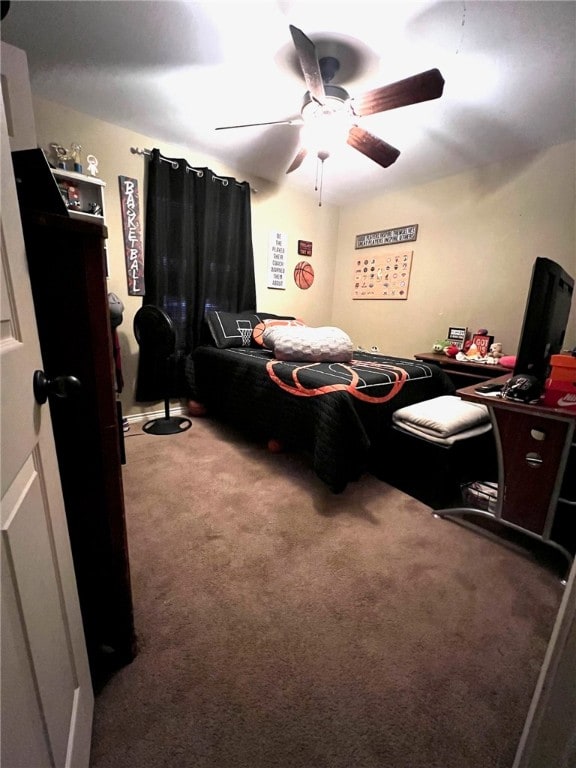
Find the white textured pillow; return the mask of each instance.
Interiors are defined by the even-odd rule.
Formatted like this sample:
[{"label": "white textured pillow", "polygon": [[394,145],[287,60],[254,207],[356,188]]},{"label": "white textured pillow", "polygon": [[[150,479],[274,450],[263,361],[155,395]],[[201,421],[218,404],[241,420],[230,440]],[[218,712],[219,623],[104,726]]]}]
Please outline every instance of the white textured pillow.
[{"label": "white textured pillow", "polygon": [[268,331],[281,328],[296,326],[300,327],[305,326],[305,323],[301,320],[293,318],[287,319],[279,318],[277,319],[266,319],[259,325],[255,327],[253,337],[258,344],[268,349],[273,349],[272,337],[268,333]]},{"label": "white textured pillow", "polygon": [[268,349],[273,351],[275,346],[275,342],[276,334],[286,330],[287,327],[291,328],[294,326],[270,326],[266,327],[262,336],[263,342],[263,346]]},{"label": "white textured pillow", "polygon": [[334,327],[278,327],[265,330],[265,343],[272,345],[275,358],[279,360],[305,362],[351,362],[353,355],[353,345],[349,336],[341,329]]}]

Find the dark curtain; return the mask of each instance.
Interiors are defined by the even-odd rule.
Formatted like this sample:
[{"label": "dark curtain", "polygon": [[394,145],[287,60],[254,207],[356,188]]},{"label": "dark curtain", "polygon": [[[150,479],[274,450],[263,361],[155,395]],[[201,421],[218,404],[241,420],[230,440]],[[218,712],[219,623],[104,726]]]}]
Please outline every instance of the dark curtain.
[{"label": "dark curtain", "polygon": [[[256,299],[251,224],[250,184],[219,176],[207,168],[193,168],[183,159],[166,159],[154,148],[149,161],[146,206],[144,272],[146,293],[142,303],[156,305],[165,311],[174,323],[177,341],[170,396],[177,397],[191,395],[184,376],[185,357],[204,339],[204,314],[209,309],[232,311],[256,310]],[[140,348],[136,401],[158,400],[165,396],[154,376],[155,364],[146,360]]]}]

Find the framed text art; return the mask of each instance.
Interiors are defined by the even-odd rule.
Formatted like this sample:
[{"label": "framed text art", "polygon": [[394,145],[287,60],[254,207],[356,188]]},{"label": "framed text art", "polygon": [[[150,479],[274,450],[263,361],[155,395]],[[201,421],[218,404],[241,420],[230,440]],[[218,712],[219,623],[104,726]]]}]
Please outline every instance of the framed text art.
[{"label": "framed text art", "polygon": [[410,225],[393,229],[389,229],[363,234],[357,235],[355,242],[355,249],[367,248],[413,241],[417,240],[418,225]]},{"label": "framed text art", "polygon": [[120,193],[124,243],[128,295],[135,296],[145,296],[143,247],[140,223],[138,179],[123,176],[119,176]]},{"label": "framed text art", "polygon": [[285,290],[286,286],[286,266],[288,239],[287,233],[275,231],[269,233],[268,262],[268,267],[267,288]]},{"label": "framed text art", "polygon": [[476,334],[472,335],[472,344],[474,344],[480,357],[486,357],[494,340],[494,335]]},{"label": "framed text art", "polygon": [[468,331],[467,327],[458,327],[452,326],[448,328],[447,340],[450,345],[456,346],[458,349],[462,350],[467,339]]},{"label": "framed text art", "polygon": [[382,255],[354,259],[353,288],[353,300],[407,300],[413,254],[412,250],[397,249]]}]

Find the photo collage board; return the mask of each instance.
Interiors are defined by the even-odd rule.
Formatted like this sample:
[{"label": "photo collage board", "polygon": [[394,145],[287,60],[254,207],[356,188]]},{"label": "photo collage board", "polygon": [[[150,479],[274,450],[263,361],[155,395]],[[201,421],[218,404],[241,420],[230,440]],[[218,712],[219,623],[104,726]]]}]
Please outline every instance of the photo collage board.
[{"label": "photo collage board", "polygon": [[413,255],[413,250],[406,248],[399,249],[397,248],[381,254],[373,255],[369,253],[356,256],[354,262],[353,289],[353,300],[406,300],[408,296],[410,277]]}]

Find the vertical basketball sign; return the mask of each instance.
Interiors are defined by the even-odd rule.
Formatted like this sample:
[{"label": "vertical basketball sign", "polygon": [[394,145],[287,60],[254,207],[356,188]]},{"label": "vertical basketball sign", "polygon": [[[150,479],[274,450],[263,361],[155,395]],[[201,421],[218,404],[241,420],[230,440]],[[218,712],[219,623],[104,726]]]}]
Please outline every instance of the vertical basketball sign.
[{"label": "vertical basketball sign", "polygon": [[269,239],[268,272],[268,279],[267,288],[280,289],[284,290],[286,287],[286,269],[287,241],[288,237],[286,233],[278,232],[270,232]]},{"label": "vertical basketball sign", "polygon": [[122,217],[128,292],[129,295],[145,295],[144,276],[144,263],[139,211],[139,201],[138,180],[119,175]]}]

